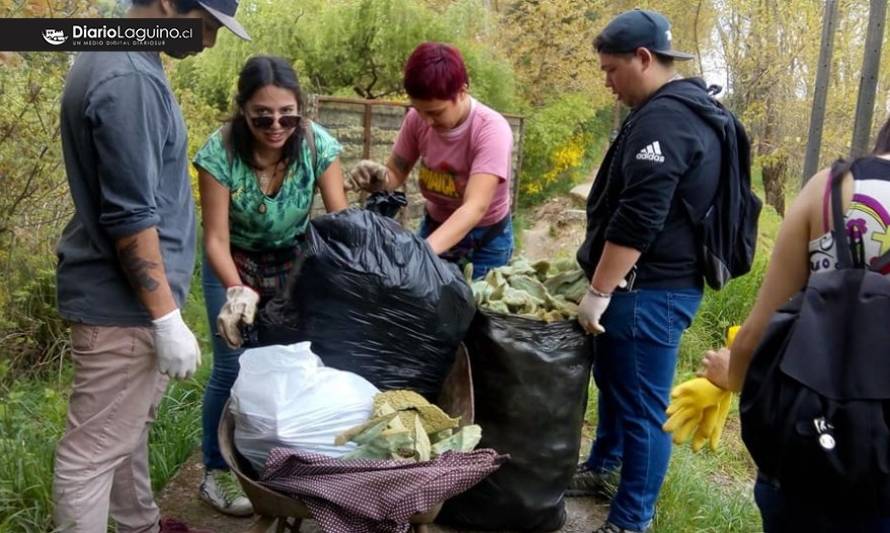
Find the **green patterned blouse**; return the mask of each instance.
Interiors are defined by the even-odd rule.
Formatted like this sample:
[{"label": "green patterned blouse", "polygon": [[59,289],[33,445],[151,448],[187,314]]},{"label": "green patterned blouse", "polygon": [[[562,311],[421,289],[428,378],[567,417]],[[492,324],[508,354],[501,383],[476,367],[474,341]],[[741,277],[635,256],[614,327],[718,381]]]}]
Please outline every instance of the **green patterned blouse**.
[{"label": "green patterned blouse", "polygon": [[302,144],[300,163],[290,166],[289,171],[276,195],[271,197],[262,193],[253,170],[236,155],[231,160],[223,143],[221,129],[214,132],[197,152],[193,161],[194,165],[205,170],[230,191],[229,223],[231,245],[249,251],[262,251],[290,247],[295,241],[296,237],[304,233],[308,223],[317,180],[342,151],[342,145],[323,128],[313,122],[312,125],[317,152],[317,168],[312,168],[312,156],[305,138]]}]

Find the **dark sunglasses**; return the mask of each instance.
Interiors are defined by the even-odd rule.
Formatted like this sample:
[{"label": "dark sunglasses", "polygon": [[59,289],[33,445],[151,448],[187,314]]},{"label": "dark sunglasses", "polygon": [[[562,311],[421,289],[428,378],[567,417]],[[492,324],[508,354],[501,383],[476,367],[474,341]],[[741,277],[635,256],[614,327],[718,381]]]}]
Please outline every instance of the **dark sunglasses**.
[{"label": "dark sunglasses", "polygon": [[[261,116],[250,118],[251,123],[255,128],[265,130],[273,128],[276,122],[276,117],[272,116]],[[277,117],[277,121],[280,126],[285,129],[291,129],[295,128],[300,124],[302,117],[301,115],[281,115]]]}]

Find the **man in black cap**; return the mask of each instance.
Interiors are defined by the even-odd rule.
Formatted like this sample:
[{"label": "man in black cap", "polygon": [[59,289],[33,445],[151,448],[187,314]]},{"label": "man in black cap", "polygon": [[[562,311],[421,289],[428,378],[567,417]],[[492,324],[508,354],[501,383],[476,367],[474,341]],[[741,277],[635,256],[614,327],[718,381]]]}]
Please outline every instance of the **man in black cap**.
[{"label": "man in black cap", "polygon": [[602,489],[604,479],[619,480],[606,524],[596,531],[607,533],[645,531],[650,525],[658,495],[668,466],[671,444],[669,435],[662,431],[681,335],[690,324],[702,299],[703,271],[698,258],[694,220],[700,220],[713,200],[721,172],[722,142],[716,128],[733,118],[712,100],[702,80],[680,78],[673,62],[694,57],[672,49],[670,25],[665,17],[654,11],[632,10],[615,17],[593,41],[609,88],[631,111],[601,165],[587,203],[587,236],[576,257],[591,281],[579,309],[579,321],[588,333],[596,335],[594,378],[599,390],[598,427],[590,455],[572,481],[568,495],[594,494]]},{"label": "man in black cap", "polygon": [[[179,311],[187,297],[194,267],[195,241],[194,202],[188,173],[187,136],[184,119],[165,74],[159,52],[80,52],[68,73],[61,105],[61,136],[66,171],[75,211],[58,244],[57,288],[60,314],[71,323],[71,344],[75,376],[68,407],[67,428],[56,449],[53,482],[54,520],[59,532],[93,533],[106,531],[109,513],[122,533],[195,532],[174,519],[161,519],[151,491],[148,463],[148,431],[169,378],[188,379],[200,364],[200,347]],[[244,39],[248,34],[233,18],[237,4],[234,0],[135,0],[127,15],[136,18],[201,18],[204,49],[214,45],[218,27],[225,26]]]}]

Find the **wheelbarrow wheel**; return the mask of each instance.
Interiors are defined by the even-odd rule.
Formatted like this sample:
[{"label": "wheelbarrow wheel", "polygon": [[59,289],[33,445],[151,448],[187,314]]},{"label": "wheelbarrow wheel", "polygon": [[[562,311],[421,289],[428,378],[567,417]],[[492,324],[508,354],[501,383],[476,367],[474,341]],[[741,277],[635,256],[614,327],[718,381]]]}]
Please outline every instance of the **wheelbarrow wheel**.
[{"label": "wheelbarrow wheel", "polygon": [[302,520],[298,518],[279,518],[277,521],[276,533],[299,533],[301,526]]}]

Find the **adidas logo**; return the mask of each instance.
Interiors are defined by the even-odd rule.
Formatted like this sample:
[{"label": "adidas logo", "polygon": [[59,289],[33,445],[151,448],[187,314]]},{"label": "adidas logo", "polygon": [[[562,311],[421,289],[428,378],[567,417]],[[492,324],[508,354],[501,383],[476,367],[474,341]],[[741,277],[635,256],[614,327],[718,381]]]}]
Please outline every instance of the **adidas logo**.
[{"label": "adidas logo", "polygon": [[636,156],[636,160],[646,160],[658,163],[662,163],[666,160],[662,154],[659,141],[651,143],[641,150]]}]

